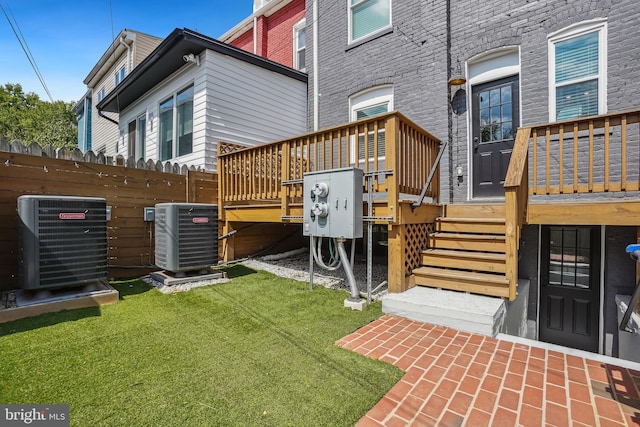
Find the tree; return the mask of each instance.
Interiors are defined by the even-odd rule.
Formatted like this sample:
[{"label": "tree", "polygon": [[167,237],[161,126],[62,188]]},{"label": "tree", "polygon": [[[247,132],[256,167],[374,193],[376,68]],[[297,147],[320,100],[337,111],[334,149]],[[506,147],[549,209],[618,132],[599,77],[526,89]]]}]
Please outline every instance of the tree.
[{"label": "tree", "polygon": [[36,93],[24,93],[21,84],[8,83],[0,88],[0,136],[10,141],[17,139],[27,145],[34,142],[42,146],[49,144],[56,148],[62,147],[68,148],[77,147],[77,121],[75,115],[72,111],[73,103],[66,103],[62,101],[56,101],[52,103],[41,100]]}]

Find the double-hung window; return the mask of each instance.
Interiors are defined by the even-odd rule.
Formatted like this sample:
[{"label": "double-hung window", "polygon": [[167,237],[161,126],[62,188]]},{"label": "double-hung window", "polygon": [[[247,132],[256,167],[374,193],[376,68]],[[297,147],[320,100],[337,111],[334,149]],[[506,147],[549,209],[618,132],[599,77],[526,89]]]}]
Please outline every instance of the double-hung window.
[{"label": "double-hung window", "polygon": [[119,85],[124,79],[125,77],[125,68],[123,65],[120,70],[115,73],[115,86]]},{"label": "double-hung window", "polygon": [[306,71],[306,21],[303,19],[295,25],[293,29],[294,45],[294,68],[301,71]]},{"label": "double-hung window", "polygon": [[[352,96],[349,98],[350,107],[351,121],[363,120],[375,116],[389,112],[393,110],[393,86],[381,86],[374,88],[368,89]],[[378,160],[382,160],[385,155],[385,129],[379,129],[377,133],[377,156]],[[368,148],[367,161],[374,161],[374,154],[375,140],[374,131],[369,131],[367,137],[367,144]],[[362,163],[365,158],[364,152],[365,148],[365,134],[358,135],[358,163]],[[351,153],[351,158],[355,158],[355,144],[352,144]]]},{"label": "double-hung window", "polygon": [[550,121],[558,121],[607,113],[606,111],[606,21],[596,21],[571,27],[549,37],[550,101]]},{"label": "double-hung window", "polygon": [[348,0],[349,8],[349,42],[353,42],[391,26],[391,0]]},{"label": "double-hung window", "polygon": [[104,87],[99,90],[97,98],[99,102],[103,100],[105,96],[105,89]]},{"label": "double-hung window", "polygon": [[159,157],[162,161],[192,153],[193,147],[193,84],[161,102],[159,108]]}]

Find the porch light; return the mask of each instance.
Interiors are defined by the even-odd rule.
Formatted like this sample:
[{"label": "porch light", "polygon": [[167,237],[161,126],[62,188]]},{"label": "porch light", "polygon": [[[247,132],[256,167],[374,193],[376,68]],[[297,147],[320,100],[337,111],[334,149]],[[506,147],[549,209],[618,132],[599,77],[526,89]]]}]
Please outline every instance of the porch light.
[{"label": "porch light", "polygon": [[448,85],[451,86],[458,86],[462,85],[466,83],[466,79],[463,73],[462,73],[459,59],[457,59],[457,64],[455,72],[451,76],[448,81]]}]

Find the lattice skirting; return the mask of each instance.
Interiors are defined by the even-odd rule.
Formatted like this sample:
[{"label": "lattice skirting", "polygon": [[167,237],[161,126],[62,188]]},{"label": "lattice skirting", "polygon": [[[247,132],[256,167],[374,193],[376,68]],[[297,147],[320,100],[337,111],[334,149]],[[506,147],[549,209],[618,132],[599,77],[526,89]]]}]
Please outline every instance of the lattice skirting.
[{"label": "lattice skirting", "polygon": [[407,276],[411,274],[412,270],[420,266],[421,262],[421,254],[422,250],[426,249],[428,244],[428,233],[434,232],[434,224],[429,223],[427,224],[407,224],[403,226],[404,237],[405,267],[405,275]]}]

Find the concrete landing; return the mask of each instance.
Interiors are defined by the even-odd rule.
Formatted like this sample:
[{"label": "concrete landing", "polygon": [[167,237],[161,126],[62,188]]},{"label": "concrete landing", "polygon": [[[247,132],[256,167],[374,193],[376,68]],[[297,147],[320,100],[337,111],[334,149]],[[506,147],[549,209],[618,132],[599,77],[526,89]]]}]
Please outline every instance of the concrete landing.
[{"label": "concrete landing", "polygon": [[164,270],[163,271],[151,272],[150,277],[166,286],[170,286],[199,281],[213,280],[227,277],[225,273],[221,271],[213,271],[209,270],[199,271],[192,271],[176,273]]},{"label": "concrete landing", "polygon": [[504,300],[500,298],[469,294],[460,292],[417,286],[401,293],[385,295],[382,300],[382,313],[403,317],[409,319],[447,327],[478,334],[495,337],[501,330],[505,321],[507,308]]},{"label": "concrete landing", "polygon": [[108,284],[100,282],[80,287],[67,288],[55,290],[28,291],[20,290],[16,292],[16,307],[0,310],[0,323],[6,322],[39,315],[46,313],[90,307],[97,307],[103,305],[118,303],[119,295],[118,291]]}]

